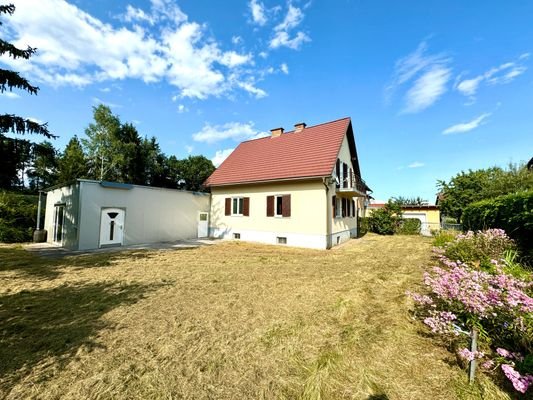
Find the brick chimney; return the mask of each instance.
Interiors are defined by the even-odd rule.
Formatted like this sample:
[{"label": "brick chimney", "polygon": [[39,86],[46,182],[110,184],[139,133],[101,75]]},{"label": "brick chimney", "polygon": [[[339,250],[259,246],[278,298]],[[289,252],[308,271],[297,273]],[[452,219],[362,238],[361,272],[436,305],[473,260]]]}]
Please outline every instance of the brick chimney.
[{"label": "brick chimney", "polygon": [[295,129],[294,132],[297,133],[303,131],[306,126],[306,123],[302,122],[301,122],[294,125]]},{"label": "brick chimney", "polygon": [[271,137],[277,137],[281,136],[284,132],[284,128],[280,127],[281,128],[275,128],[270,130],[271,132]]}]

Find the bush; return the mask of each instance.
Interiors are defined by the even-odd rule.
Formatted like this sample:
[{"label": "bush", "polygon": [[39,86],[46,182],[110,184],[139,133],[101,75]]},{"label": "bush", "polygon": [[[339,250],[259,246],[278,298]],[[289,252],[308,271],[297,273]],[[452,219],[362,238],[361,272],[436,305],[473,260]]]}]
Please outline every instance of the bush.
[{"label": "bush", "polygon": [[[424,275],[424,283],[428,291],[424,294],[408,293],[416,303],[415,313],[429,327],[433,333],[447,337],[451,344],[458,349],[458,356],[466,361],[477,359],[482,360],[481,368],[488,373],[505,375],[515,389],[524,394],[533,383],[533,297],[533,284],[531,274],[527,273],[516,261],[516,252],[512,250],[513,242],[502,230],[495,229],[483,232],[460,234],[452,241],[445,242],[444,246],[435,248],[434,252],[438,255],[439,265]],[[474,352],[465,347],[468,343],[470,332],[476,329],[479,334],[478,350]],[[487,257],[491,258],[486,269],[480,269]],[[449,238],[443,235],[444,240]]]},{"label": "bush", "polygon": [[[36,224],[36,220],[38,196],[21,194],[4,191],[0,191],[0,242],[8,243],[19,242],[26,242],[32,240],[32,234]],[[42,213],[44,216],[44,209]]]},{"label": "bush", "polygon": [[360,237],[364,236],[368,231],[369,230],[368,225],[368,217],[359,217],[357,222],[358,222],[357,232],[357,236]]},{"label": "bush", "polygon": [[375,210],[372,213],[368,218],[368,227],[371,232],[383,235],[392,235],[398,231],[402,217],[400,204],[389,201],[383,208]]},{"label": "bush", "polygon": [[464,211],[462,219],[464,230],[480,230],[490,228],[497,228],[505,230],[509,236],[515,240],[523,252],[529,255],[533,255],[533,191],[527,191],[498,197],[488,200],[479,201],[468,206]]},{"label": "bush", "polygon": [[454,241],[456,237],[460,232],[456,230],[442,229],[437,231],[433,232],[434,237],[433,241],[433,245],[439,247],[444,247],[445,244]]},{"label": "bush", "polygon": [[415,235],[420,234],[421,228],[421,222],[419,219],[415,218],[408,218],[402,220],[399,228],[398,233],[408,235]]},{"label": "bush", "polygon": [[498,229],[490,229],[486,231],[479,231],[476,233],[469,231],[467,233],[457,235],[453,241],[447,243],[443,246],[444,250],[444,255],[449,259],[455,261],[459,260],[472,266],[488,269],[492,269],[494,260],[500,261],[505,256],[505,252],[515,248],[514,242],[506,235],[505,231]]}]

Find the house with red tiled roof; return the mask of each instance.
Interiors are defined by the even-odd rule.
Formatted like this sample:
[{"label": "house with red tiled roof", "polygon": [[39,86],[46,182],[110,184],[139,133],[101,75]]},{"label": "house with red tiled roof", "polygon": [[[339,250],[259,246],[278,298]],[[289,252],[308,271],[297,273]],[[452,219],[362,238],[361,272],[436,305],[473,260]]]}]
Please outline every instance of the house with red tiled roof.
[{"label": "house with red tiled roof", "polygon": [[211,202],[209,228],[210,237],[324,249],[329,248],[357,236],[357,219],[370,191],[361,176],[353,129],[350,117],[308,127],[305,123],[297,123],[293,131],[285,132],[283,128],[271,129],[271,136],[242,142],[205,182],[211,191]]}]

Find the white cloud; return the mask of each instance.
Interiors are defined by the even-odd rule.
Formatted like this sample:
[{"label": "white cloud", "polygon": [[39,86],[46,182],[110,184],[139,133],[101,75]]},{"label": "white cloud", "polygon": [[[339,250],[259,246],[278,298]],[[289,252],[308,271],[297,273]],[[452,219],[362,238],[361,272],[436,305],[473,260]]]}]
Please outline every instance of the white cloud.
[{"label": "white cloud", "polygon": [[228,51],[223,54],[220,59],[220,63],[227,66],[231,68],[251,62],[251,58],[252,58],[250,54],[239,54],[234,51]]},{"label": "white cloud", "polygon": [[220,150],[216,151],[215,155],[211,160],[214,166],[216,167],[220,166],[225,159],[234,151],[234,148],[230,148],[228,149]]},{"label": "white cloud", "polygon": [[419,168],[425,166],[425,164],[421,162],[417,161],[416,161],[414,162],[413,162],[406,167],[411,168]]},{"label": "white cloud", "polygon": [[189,111],[189,110],[185,105],[181,104],[179,104],[177,108],[179,114],[180,113],[184,113]]},{"label": "white cloud", "polygon": [[451,126],[443,131],[444,135],[450,134],[461,133],[467,132],[477,128],[484,123],[485,119],[489,117],[492,113],[485,113],[472,120],[468,122],[461,123]]},{"label": "white cloud", "polygon": [[267,93],[263,90],[254,86],[252,83],[248,82],[239,82],[238,85],[240,87],[256,97],[257,98],[262,98],[267,96]]},{"label": "white cloud", "polygon": [[304,16],[301,10],[289,3],[288,11],[283,21],[274,28],[277,31],[287,31],[296,27],[303,21]]},{"label": "white cloud", "polygon": [[17,99],[21,96],[16,93],[10,91],[6,91],[1,93],[0,94],[2,97],[6,97],[12,99]]},{"label": "white cloud", "polygon": [[99,91],[106,93],[110,92],[112,90],[108,87],[104,87],[104,88],[99,89]]},{"label": "white cloud", "polygon": [[261,26],[265,25],[267,21],[266,12],[264,4],[256,0],[251,0],[249,4],[249,6],[252,17],[253,22]]},{"label": "white cloud", "polygon": [[442,53],[436,54],[428,54],[428,44],[424,41],[418,45],[416,50],[396,62],[394,71],[392,81],[386,88],[385,93],[385,98],[388,103],[396,90],[403,85],[409,84],[413,85],[407,91],[405,95],[405,104],[403,112],[408,113],[413,113],[421,111],[427,108],[436,102],[447,91],[447,84],[451,77],[451,70],[449,66],[451,59]]},{"label": "white cloud", "polygon": [[521,54],[516,61],[508,62],[502,64],[496,67],[490,69],[484,73],[474,77],[475,78],[464,79],[460,76],[456,85],[455,84],[455,89],[465,96],[469,96],[473,102],[475,100],[475,96],[480,86],[484,83],[489,85],[504,84],[510,83],[516,78],[524,73],[528,69],[521,62],[529,58],[529,53]]},{"label": "white cloud", "polygon": [[242,37],[240,36],[232,36],[231,41],[233,44],[237,45],[242,43],[243,41]]},{"label": "white cloud", "polygon": [[406,105],[403,111],[406,113],[415,113],[424,110],[436,102],[446,91],[446,85],[451,76],[451,69],[438,65],[432,67],[419,78],[415,82],[413,86],[408,91],[405,97],[406,101]]},{"label": "white cloud", "polygon": [[194,148],[194,146],[190,145],[186,145],[185,148],[188,154],[191,154],[193,152]]},{"label": "white cloud", "polygon": [[298,26],[303,21],[304,15],[302,11],[298,8],[289,3],[288,11],[282,22],[275,26],[274,30],[274,34],[268,46],[273,49],[281,47],[287,47],[296,50],[300,48],[303,43],[310,41],[310,39],[304,32],[300,31],[291,37],[290,31]]},{"label": "white cloud", "polygon": [[[54,86],[68,85],[75,86],[84,86],[97,82],[127,79],[139,79],[147,83],[165,80],[178,88],[180,97],[191,97],[200,99],[226,94],[237,88],[247,89],[237,83],[244,81],[249,82],[255,71],[239,68],[244,64],[253,62],[251,54],[240,54],[234,51],[223,51],[217,41],[207,35],[207,27],[188,20],[186,16],[172,0],[152,0],[149,12],[129,6],[121,20],[136,22],[131,26],[112,26],[88,14],[74,5],[61,0],[13,0],[17,8],[13,16],[5,20],[6,31],[11,34],[10,40],[20,47],[32,46],[38,48],[38,52],[29,60],[13,60],[4,55],[0,60],[38,81]],[[143,24],[150,24],[152,20],[156,22],[151,29],[143,29]]]},{"label": "white cloud", "polygon": [[228,139],[232,139],[236,141],[248,140],[268,136],[268,133],[258,131],[254,128],[254,124],[251,122],[245,123],[232,122],[221,125],[210,125],[209,123],[205,124],[203,128],[192,136],[195,141],[199,142],[212,143]]},{"label": "white cloud", "polygon": [[122,17],[123,17],[124,21],[129,22],[145,21],[152,25],[156,22],[154,16],[148,14],[143,11],[142,9],[136,8],[130,5],[127,5],[126,12]]},{"label": "white cloud", "polygon": [[258,54],[261,58],[266,59],[268,57],[268,53],[264,51],[262,51],[259,53]]},{"label": "white cloud", "polygon": [[281,71],[285,74],[288,74],[289,73],[289,69],[286,63],[282,63],[280,67]]}]

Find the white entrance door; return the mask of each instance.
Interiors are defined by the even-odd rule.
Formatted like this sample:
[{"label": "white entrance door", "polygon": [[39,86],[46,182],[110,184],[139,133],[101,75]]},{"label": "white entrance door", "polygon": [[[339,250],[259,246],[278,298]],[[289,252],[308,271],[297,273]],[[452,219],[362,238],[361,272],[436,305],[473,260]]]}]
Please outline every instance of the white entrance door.
[{"label": "white entrance door", "polygon": [[115,208],[103,208],[101,216],[100,242],[100,246],[105,245],[122,245],[123,241],[124,223],[124,210]]},{"label": "white entrance door", "polygon": [[198,238],[201,238],[208,237],[208,213],[206,212],[201,212],[199,213],[198,226]]},{"label": "white entrance door", "polygon": [[64,233],[65,207],[64,203],[59,205],[55,205],[54,218],[54,224],[53,241],[58,244],[63,245]]}]

